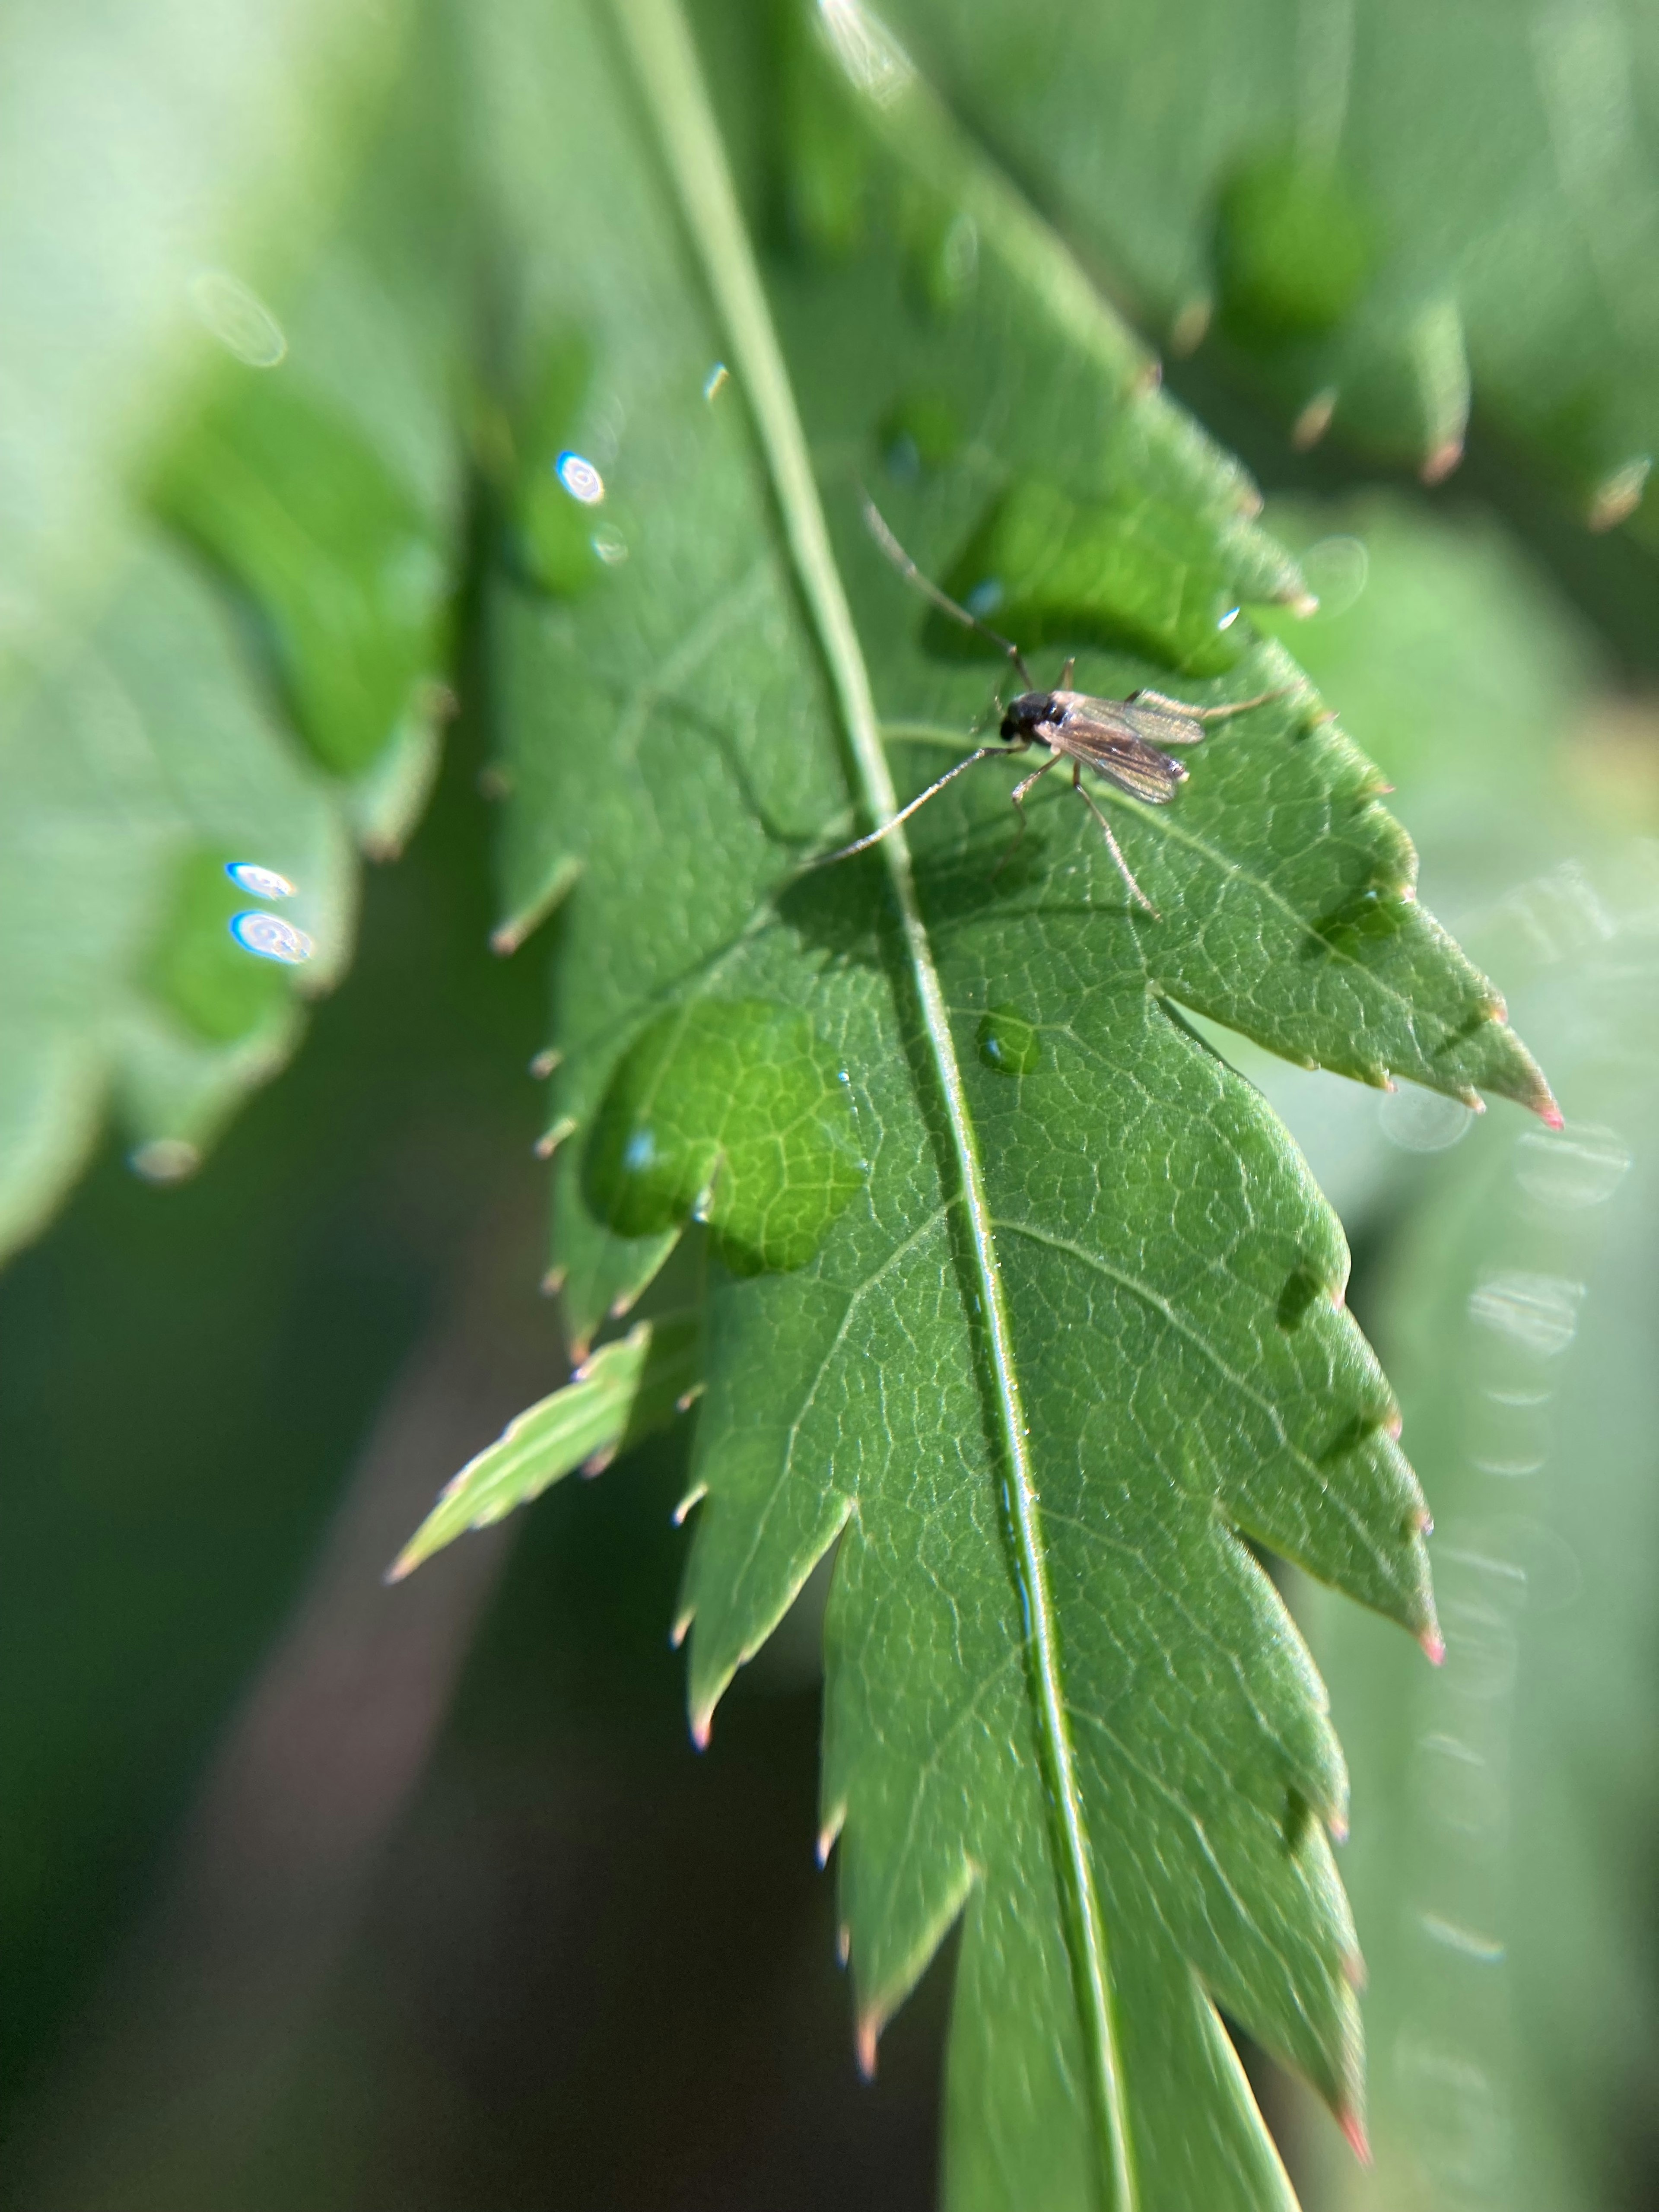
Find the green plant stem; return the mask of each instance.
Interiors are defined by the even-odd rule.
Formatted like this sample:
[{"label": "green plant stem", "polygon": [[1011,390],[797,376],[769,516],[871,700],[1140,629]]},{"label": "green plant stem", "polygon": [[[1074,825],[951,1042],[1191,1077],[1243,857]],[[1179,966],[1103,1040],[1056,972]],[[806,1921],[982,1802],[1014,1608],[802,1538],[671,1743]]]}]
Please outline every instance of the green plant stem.
[{"label": "green plant stem", "polygon": [[[1066,1707],[1058,1627],[1043,1546],[1038,1499],[1015,1367],[1012,1330],[968,1101],[902,830],[881,845],[966,1208],[973,1281],[986,1332],[994,1426],[1001,1440],[1006,1498],[1021,1592],[1039,1735],[1054,1806],[1057,1850],[1106,2182],[1114,2212],[1134,2212],[1137,2200],[1103,1922]],[[831,548],[793,393],[686,25],[675,0],[612,0],[641,83],[657,125],[685,219],[729,341],[738,380],[754,417],[803,592],[819,634],[848,742],[857,793],[872,824],[898,811],[864,660]]]}]

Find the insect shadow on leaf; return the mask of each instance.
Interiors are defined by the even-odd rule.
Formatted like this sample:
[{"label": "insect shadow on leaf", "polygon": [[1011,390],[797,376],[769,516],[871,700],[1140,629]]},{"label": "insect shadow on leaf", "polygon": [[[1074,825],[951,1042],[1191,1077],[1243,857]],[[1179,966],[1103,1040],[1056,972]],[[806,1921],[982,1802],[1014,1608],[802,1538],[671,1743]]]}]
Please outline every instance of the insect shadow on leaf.
[{"label": "insect shadow on leaf", "polygon": [[998,741],[977,747],[878,829],[813,863],[823,866],[864,851],[884,839],[963,773],[982,760],[1045,746],[1049,758],[1015,786],[1010,798],[1019,819],[1016,836],[992,874],[1000,873],[1021,843],[1028,825],[1024,802],[1036,783],[1062,760],[1072,765],[1072,788],[1092,814],[1131,897],[1157,920],[1158,912],[1137,883],[1103,811],[1081,781],[1085,765],[1127,795],[1151,805],[1167,805],[1188,775],[1186,768],[1160,748],[1200,743],[1208,723],[1237,715],[1283,696],[1283,687],[1241,701],[1200,708],[1145,689],[1121,701],[1103,700],[1070,689],[1075,658],[1067,658],[1057,689],[1036,689],[1020,648],[951,598],[926,575],[901,544],[866,492],[861,494],[866,521],[881,550],[910,583],[953,620],[981,635],[1008,656],[1025,689],[1005,707],[999,696],[994,703],[1001,718]]}]

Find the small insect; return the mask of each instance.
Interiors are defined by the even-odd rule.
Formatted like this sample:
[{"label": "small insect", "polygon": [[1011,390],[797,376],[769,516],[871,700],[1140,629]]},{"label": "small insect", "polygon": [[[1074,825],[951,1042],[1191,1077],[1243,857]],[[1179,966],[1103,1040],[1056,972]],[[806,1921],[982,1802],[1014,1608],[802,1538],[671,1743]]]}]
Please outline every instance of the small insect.
[{"label": "small insect", "polygon": [[1160,805],[1171,800],[1189,771],[1161,748],[1201,742],[1207,724],[1248,711],[1283,696],[1283,688],[1222,705],[1200,708],[1145,689],[1121,701],[1100,699],[1070,689],[1075,659],[1067,659],[1056,690],[1036,690],[1019,647],[955,601],[928,579],[903,549],[866,493],[864,501],[865,519],[881,549],[912,584],[955,621],[981,634],[1007,654],[1026,689],[1005,708],[999,697],[1000,741],[976,748],[877,830],[826,856],[817,865],[829,865],[866,849],[883,839],[975,763],[1042,744],[1050,757],[1015,787],[1011,795],[1019,829],[994,873],[999,873],[1017,850],[1028,826],[1024,802],[1036,783],[1062,760],[1071,763],[1073,789],[1092,813],[1128,892],[1156,920],[1157,910],[1136,881],[1103,811],[1080,780],[1085,765],[1124,793],[1146,803]]}]

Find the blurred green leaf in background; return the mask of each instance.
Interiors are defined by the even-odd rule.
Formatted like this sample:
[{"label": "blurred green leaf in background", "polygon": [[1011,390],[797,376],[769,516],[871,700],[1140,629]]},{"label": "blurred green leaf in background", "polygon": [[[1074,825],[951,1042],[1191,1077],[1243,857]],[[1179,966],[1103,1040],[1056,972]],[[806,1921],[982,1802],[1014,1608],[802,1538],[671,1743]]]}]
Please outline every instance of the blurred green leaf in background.
[{"label": "blurred green leaf in background", "polygon": [[[1645,25],[1608,7],[1405,15],[1330,0],[1158,11],[674,3],[260,12],[211,0],[143,23],[27,10],[8,29],[9,246],[0,762],[0,1243],[25,1251],[0,1294],[15,1593],[7,1610],[9,2180],[20,2207],[830,2203],[1259,2207],[1308,2206],[1625,2205],[1651,2191],[1659,1978],[1651,1944],[1652,1224],[1653,568],[1643,508],[1659,301]],[[1158,917],[1135,909],[1089,815],[1053,776],[1012,858],[1008,769],[983,765],[864,858],[816,866],[969,750],[1006,663],[908,589],[863,524],[869,495],[928,574],[1086,690],[1267,702],[1211,726],[1167,809],[1094,787]],[[1364,2169],[1274,2061],[1308,2080],[1363,2150],[1362,1953],[1375,2166]],[[674,1718],[670,1622],[689,1668],[696,1761]],[[856,2054],[876,2086],[854,2081],[830,1948],[850,1965]]]}]

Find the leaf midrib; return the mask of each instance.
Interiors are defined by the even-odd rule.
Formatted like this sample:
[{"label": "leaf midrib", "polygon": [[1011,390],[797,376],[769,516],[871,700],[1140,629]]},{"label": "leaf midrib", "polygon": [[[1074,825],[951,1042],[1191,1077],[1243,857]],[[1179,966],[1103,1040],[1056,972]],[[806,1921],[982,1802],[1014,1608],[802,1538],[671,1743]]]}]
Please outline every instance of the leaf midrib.
[{"label": "leaf midrib", "polygon": [[[831,549],[801,424],[687,27],[675,0],[612,0],[638,79],[659,135],[676,193],[733,354],[769,472],[802,592],[816,625],[837,699],[860,795],[872,823],[888,819],[898,811],[866,670]],[[965,1203],[969,1243],[988,1343],[990,1382],[1023,1592],[1039,1737],[1054,1788],[1062,1879],[1103,2160],[1115,2212],[1134,2212],[1137,2198],[1109,1990],[1104,1928],[1091,1865],[1075,1754],[1070,1741],[1055,1613],[1042,1545],[1036,1489],[1014,1364],[1012,1338],[974,1131],[940,984],[917,900],[908,845],[899,830],[882,847]]]}]

